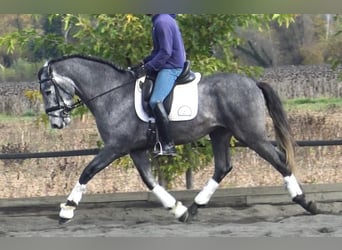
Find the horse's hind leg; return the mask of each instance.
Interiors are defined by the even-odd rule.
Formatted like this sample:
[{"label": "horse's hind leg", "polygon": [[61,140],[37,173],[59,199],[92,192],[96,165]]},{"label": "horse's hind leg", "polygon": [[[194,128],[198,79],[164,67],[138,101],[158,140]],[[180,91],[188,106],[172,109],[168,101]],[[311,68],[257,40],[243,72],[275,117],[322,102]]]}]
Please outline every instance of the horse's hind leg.
[{"label": "horse's hind leg", "polygon": [[145,184],[156,196],[165,208],[169,210],[179,221],[183,222],[187,221],[188,217],[188,211],[187,207],[183,205],[180,201],[178,201],[168,192],[164,188],[158,184],[153,175],[151,169],[151,164],[146,150],[138,150],[130,153],[130,155],[142,179]]},{"label": "horse's hind leg", "polygon": [[315,203],[311,201],[307,202],[305,199],[305,195],[295,176],[287,165],[284,153],[280,151],[271,143],[265,139],[260,140],[254,140],[246,143],[249,147],[259,154],[260,156],[266,160],[283,176],[286,189],[287,189],[292,200],[300,205],[309,212],[313,214],[317,214],[317,209]]},{"label": "horse's hind leg", "polygon": [[230,162],[230,154],[229,147],[230,139],[232,135],[223,128],[220,128],[210,133],[210,135],[214,157],[214,173],[212,177],[203,188],[197,195],[194,200],[193,204],[189,208],[189,214],[192,216],[196,215],[198,207],[204,206],[207,204],[218,187],[223,178],[233,169]]}]

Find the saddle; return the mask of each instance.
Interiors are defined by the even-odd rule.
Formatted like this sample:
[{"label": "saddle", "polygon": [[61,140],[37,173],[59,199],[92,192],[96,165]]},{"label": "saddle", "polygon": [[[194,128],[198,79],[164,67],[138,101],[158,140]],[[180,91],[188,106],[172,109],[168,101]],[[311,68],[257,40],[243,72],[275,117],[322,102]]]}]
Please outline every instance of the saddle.
[{"label": "saddle", "polygon": [[[179,85],[188,83],[194,80],[196,76],[195,77],[195,73],[191,71],[191,65],[189,60],[186,60],[182,71],[178,78],[176,79],[175,84],[169,95],[166,97],[163,103],[166,111],[169,115],[170,112],[173,98],[173,91],[176,85]],[[155,76],[148,76],[145,80],[145,82],[140,82],[140,86],[142,90],[142,104],[143,108],[145,111],[149,116],[153,116],[152,111],[149,105],[149,100],[151,96],[153,89],[155,81]]]}]

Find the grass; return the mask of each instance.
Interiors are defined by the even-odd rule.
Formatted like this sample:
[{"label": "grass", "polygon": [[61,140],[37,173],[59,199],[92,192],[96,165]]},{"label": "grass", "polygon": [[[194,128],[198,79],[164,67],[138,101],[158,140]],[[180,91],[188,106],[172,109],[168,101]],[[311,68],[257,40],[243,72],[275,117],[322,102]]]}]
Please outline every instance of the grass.
[{"label": "grass", "polygon": [[295,99],[291,99],[283,101],[286,110],[298,110],[317,111],[321,111],[328,110],[332,108],[342,109],[342,98],[299,98]]},{"label": "grass", "polygon": [[0,113],[0,122],[11,122],[28,121],[32,121],[36,118],[35,117],[28,115],[17,116],[9,115],[2,113]]}]

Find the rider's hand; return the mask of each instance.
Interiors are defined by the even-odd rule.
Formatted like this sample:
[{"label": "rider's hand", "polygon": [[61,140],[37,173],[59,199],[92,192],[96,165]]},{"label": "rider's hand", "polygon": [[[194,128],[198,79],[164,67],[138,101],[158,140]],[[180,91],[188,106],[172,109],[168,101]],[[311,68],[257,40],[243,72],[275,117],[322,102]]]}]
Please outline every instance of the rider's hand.
[{"label": "rider's hand", "polygon": [[141,63],[134,65],[129,69],[133,71],[137,79],[145,75],[146,75],[146,70],[143,62],[139,62]]}]

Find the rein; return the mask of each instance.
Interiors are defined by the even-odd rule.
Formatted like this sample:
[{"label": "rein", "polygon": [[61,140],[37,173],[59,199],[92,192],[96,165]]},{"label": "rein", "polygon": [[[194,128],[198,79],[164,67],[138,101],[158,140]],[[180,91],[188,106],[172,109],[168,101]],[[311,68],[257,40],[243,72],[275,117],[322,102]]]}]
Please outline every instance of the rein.
[{"label": "rein", "polygon": [[70,111],[73,109],[83,105],[87,104],[96,99],[103,96],[120,88],[132,83],[132,82],[136,82],[134,81],[129,81],[123,84],[112,88],[106,91],[91,98],[85,101],[83,101],[80,99],[72,105],[69,107],[71,108]]}]

